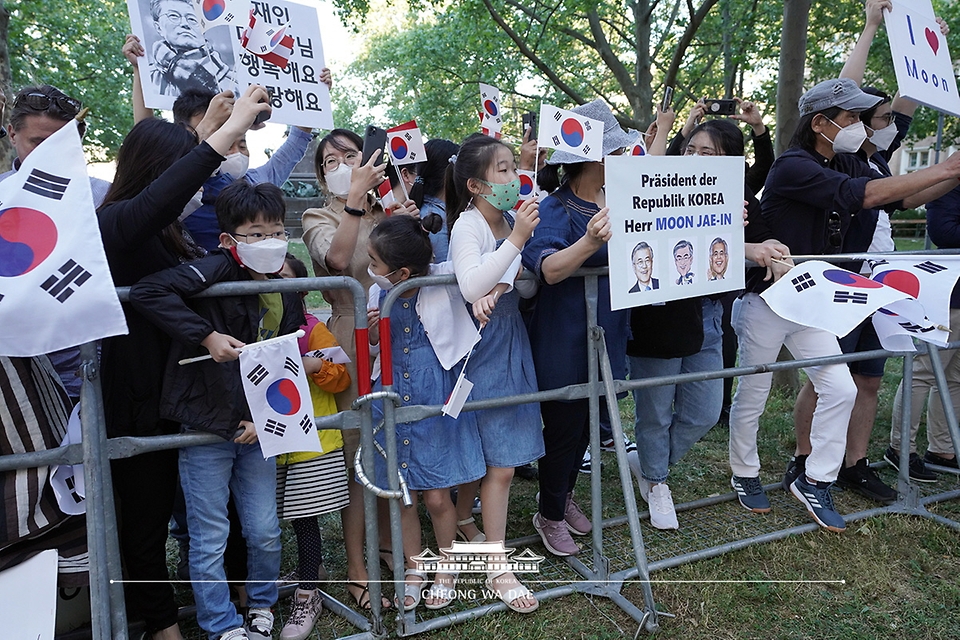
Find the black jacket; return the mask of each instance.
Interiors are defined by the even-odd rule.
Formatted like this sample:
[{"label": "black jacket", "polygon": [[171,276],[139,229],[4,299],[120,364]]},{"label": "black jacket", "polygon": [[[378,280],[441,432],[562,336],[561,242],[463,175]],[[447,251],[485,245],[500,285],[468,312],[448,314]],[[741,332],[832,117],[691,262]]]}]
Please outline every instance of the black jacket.
[{"label": "black jacket", "polygon": [[[186,299],[219,282],[252,281],[249,272],[238,264],[229,251],[222,248],[197,261],[177,266],[144,278],[131,289],[131,301],[135,309],[173,338],[164,375],[160,403],[160,417],[180,422],[184,425],[214,433],[230,440],[238,428],[240,420],[251,420],[239,372],[239,361],[220,363],[209,360],[183,365],[177,364],[180,359],[205,355],[209,352],[199,344],[213,331],[233,336],[247,344],[258,340],[260,312],[258,295]],[[295,331],[305,322],[300,296],[295,293],[282,294],[283,312],[280,328],[281,336]]]}]

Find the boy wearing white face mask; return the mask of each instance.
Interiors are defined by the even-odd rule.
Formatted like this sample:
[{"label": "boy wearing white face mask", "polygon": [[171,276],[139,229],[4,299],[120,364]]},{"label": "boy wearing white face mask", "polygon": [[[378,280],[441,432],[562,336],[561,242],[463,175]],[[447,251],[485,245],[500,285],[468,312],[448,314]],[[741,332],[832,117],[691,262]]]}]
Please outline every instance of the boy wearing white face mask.
[{"label": "boy wearing white face mask", "polygon": [[[201,260],[167,269],[142,280],[131,289],[131,301],[135,308],[173,337],[161,401],[160,416],[180,422],[184,429],[216,433],[224,442],[180,449],[179,467],[191,535],[190,574],[198,609],[198,623],[213,638],[270,638],[273,619],[270,608],[276,604],[280,557],[280,531],[276,511],[276,459],[263,460],[240,378],[237,346],[294,332],[304,323],[303,307],[296,292],[194,299],[188,304],[185,300],[219,282],[277,279],[287,250],[287,235],[283,227],[285,207],[281,190],[272,184],[251,185],[241,180],[224,188],[216,204],[221,246]],[[228,492],[234,496],[248,550],[248,613],[245,621],[231,603],[222,558],[229,529],[226,500]],[[210,353],[213,359],[181,367],[177,360]]]}]

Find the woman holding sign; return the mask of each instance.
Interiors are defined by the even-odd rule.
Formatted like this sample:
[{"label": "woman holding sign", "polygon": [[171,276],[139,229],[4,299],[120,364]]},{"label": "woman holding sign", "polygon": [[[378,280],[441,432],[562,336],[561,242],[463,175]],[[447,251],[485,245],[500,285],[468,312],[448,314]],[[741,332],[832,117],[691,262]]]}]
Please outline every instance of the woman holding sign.
[{"label": "woman holding sign", "polygon": [[[540,203],[540,224],[522,252],[524,266],[536,274],[541,283],[541,291],[529,325],[531,345],[539,388],[545,390],[587,382],[587,315],[584,302],[584,281],[570,276],[581,267],[600,267],[608,265],[607,244],[612,235],[604,189],[604,164],[556,150],[541,173],[548,179],[560,178],[560,187]],[[588,399],[541,402],[545,454],[539,464],[540,499],[534,525],[548,550],[558,556],[576,555],[580,549],[571,536],[568,523],[572,521],[582,535],[590,532],[577,524],[586,519],[571,499],[581,461],[589,443],[590,427]],[[609,279],[598,277],[597,322],[606,332],[607,349],[614,372],[624,373],[629,312],[610,310]],[[637,141],[638,132],[624,132],[606,104],[598,100],[574,109],[574,113],[604,121],[603,155],[618,154]]]}]

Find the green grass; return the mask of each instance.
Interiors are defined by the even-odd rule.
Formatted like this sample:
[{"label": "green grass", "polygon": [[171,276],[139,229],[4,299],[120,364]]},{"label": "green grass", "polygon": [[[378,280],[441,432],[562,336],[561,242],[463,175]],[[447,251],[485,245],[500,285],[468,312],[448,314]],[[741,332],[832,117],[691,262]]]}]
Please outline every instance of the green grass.
[{"label": "green grass", "polygon": [[[891,637],[951,639],[960,634],[960,547],[956,531],[927,519],[886,514],[851,524],[843,535],[816,531],[652,573],[652,591],[659,610],[677,617],[661,616],[658,637],[673,639],[770,639],[815,637],[870,640]],[[638,625],[605,598],[577,594],[542,603],[539,612],[526,616],[510,613],[494,614],[420,636],[428,639],[561,638],[633,638]],[[775,512],[764,516],[750,514],[731,503],[679,514],[679,532],[658,532],[643,521],[642,530],[650,563],[675,555],[674,546],[704,549],[724,540],[756,536],[760,527],[779,528],[810,522],[795,502],[778,491],[771,494]],[[670,484],[676,504],[728,491],[727,429],[717,425],[671,471]],[[776,482],[794,445],[792,416],[794,393],[775,389],[762,419],[759,441],[763,482]],[[325,565],[332,579],[326,590],[346,603],[340,519],[333,515],[322,518]],[[871,459],[880,459],[887,443],[892,399],[900,377],[901,360],[889,359],[880,398],[880,409],[869,453]],[[535,533],[529,521],[535,509],[536,483],[515,479],[507,534],[518,537]],[[625,513],[614,457],[605,453],[602,475],[605,518]],[[605,548],[615,571],[625,567],[631,552],[624,526],[605,529]],[[318,622],[310,640],[348,635],[353,632],[343,621],[326,612]],[[875,505],[845,491],[837,497],[840,512],[852,513]],[[564,563],[547,558],[540,578],[551,580],[573,577]],[[295,567],[293,533],[285,525],[283,574]],[[960,519],[960,503],[955,501],[929,507],[947,518]],[[629,397],[620,402],[621,416],[628,434],[632,435],[633,405]],[[622,593],[642,608],[643,598],[639,583],[627,582]],[[589,513],[589,476],[582,476],[579,485],[580,504]],[[425,545],[432,545],[428,516],[421,510]],[[941,481],[938,491],[960,488],[956,478]],[[190,622],[184,628],[186,639],[203,637]],[[181,603],[191,603],[189,588],[177,586]],[[276,635],[289,605],[279,605]],[[389,631],[396,629],[392,612],[385,619]],[[468,608],[458,602],[443,613]],[[885,481],[895,482],[891,471],[883,471]],[[546,555],[538,541],[529,547]],[[917,442],[926,442],[923,426]],[[581,558],[590,565],[591,553]],[[422,606],[417,615],[428,617]]]},{"label": "green grass", "polygon": [[[312,277],[314,274],[313,264],[306,247],[301,239],[297,238],[291,238],[288,246],[289,252],[297,257],[307,266],[308,274]],[[311,291],[306,297],[307,308],[311,310],[320,309],[329,309],[329,305],[323,298],[319,291]]]}]

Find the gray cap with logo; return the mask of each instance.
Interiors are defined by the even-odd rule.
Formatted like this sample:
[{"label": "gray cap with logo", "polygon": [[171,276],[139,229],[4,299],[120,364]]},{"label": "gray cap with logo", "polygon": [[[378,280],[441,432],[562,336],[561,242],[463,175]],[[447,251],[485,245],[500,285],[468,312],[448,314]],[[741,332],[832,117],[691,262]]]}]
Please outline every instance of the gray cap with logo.
[{"label": "gray cap with logo", "polygon": [[872,108],[882,101],[881,97],[868,94],[862,91],[854,81],[848,78],[826,80],[818,84],[802,95],[799,101],[799,109],[801,117],[833,107],[838,107],[846,111],[859,112]]}]

